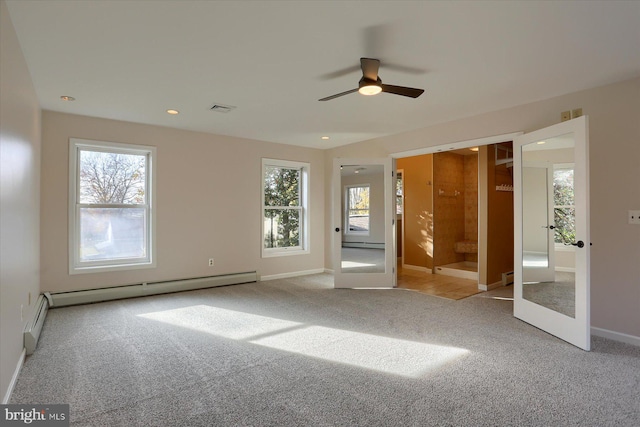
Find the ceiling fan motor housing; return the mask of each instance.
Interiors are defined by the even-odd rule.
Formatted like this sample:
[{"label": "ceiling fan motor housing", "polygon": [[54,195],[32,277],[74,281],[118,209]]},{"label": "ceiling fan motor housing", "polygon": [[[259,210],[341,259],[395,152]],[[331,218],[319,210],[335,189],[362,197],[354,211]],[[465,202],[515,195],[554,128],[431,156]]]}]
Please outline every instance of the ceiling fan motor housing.
[{"label": "ceiling fan motor housing", "polygon": [[359,82],[359,88],[361,88],[365,86],[381,86],[382,83],[380,78],[378,77],[376,81],[369,79],[365,77],[362,77]]}]

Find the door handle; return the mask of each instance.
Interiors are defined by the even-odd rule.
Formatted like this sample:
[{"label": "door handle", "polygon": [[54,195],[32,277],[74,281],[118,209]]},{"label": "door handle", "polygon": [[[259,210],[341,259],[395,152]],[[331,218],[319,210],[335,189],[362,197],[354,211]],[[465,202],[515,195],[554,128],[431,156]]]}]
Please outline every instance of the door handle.
[{"label": "door handle", "polygon": [[572,243],[571,244],[571,245],[576,246],[579,248],[583,248],[585,246],[583,241],[579,240],[578,242]]},{"label": "door handle", "polygon": [[338,228],[337,226],[335,229],[335,232],[339,232],[340,230],[339,226]]},{"label": "door handle", "polygon": [[551,226],[542,226],[542,228],[547,228],[552,230],[556,228],[554,225],[549,225]]}]

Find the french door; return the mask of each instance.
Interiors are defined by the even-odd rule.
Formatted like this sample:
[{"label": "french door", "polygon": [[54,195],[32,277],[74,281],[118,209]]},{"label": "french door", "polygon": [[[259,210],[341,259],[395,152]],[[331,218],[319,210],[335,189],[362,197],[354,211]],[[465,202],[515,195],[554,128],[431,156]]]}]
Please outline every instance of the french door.
[{"label": "french door", "polygon": [[369,288],[396,287],[395,211],[395,163],[393,158],[376,159],[336,158],[333,167],[333,222],[332,227],[333,247],[334,283],[335,288]]},{"label": "french door", "polygon": [[[515,222],[514,316],[585,350],[590,350],[590,253],[588,143],[588,117],[584,116],[523,135],[514,138],[514,198]],[[573,179],[572,192],[553,195],[574,203],[568,207],[549,209],[553,202],[548,195],[544,201],[541,194],[548,194],[551,187],[549,169],[544,172],[532,170],[531,165],[543,163],[550,165],[573,164]],[[575,272],[549,270],[555,245],[561,245],[574,249]],[[546,254],[531,249],[545,246],[536,240],[541,238],[548,243],[556,241]],[[537,259],[539,271],[534,271]],[[541,220],[544,211],[548,215]],[[542,272],[545,268],[551,276]]]}]

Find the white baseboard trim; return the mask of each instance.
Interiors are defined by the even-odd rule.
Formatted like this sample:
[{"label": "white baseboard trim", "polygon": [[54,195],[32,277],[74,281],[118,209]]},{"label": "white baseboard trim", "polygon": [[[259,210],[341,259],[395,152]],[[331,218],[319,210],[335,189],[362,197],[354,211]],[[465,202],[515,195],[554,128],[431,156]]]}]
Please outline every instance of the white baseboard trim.
[{"label": "white baseboard trim", "polygon": [[323,271],[325,272],[323,273],[331,274],[333,275],[334,274],[334,270],[333,269],[329,269],[325,268]]},{"label": "white baseboard trim", "polygon": [[404,269],[411,270],[419,271],[430,274],[432,273],[432,270],[425,267],[418,266],[407,264],[402,264],[402,268]]},{"label": "white baseboard trim", "polygon": [[595,327],[591,327],[591,333],[592,335],[609,339],[637,346],[640,346],[640,337],[604,329]]},{"label": "white baseboard trim", "polygon": [[566,272],[575,273],[575,268],[565,267],[555,267],[555,271],[560,272]]},{"label": "white baseboard trim", "polygon": [[272,275],[260,276],[260,281],[265,281],[302,276],[323,273],[327,271],[323,268],[318,268],[320,269],[316,269],[310,270],[284,273]]},{"label": "white baseboard trim", "polygon": [[2,401],[2,404],[8,404],[20,373],[24,363],[26,353],[26,349],[23,348],[18,361],[16,368],[12,377],[5,395]]},{"label": "white baseboard trim", "polygon": [[505,286],[502,281],[498,281],[488,285],[482,284],[478,284],[478,289],[482,291],[487,291],[495,289],[500,287]]}]

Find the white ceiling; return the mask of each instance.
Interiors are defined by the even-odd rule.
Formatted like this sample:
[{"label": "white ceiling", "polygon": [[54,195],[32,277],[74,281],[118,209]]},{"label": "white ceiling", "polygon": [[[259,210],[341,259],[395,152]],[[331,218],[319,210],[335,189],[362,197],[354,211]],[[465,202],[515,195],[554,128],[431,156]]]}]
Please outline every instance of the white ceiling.
[{"label": "white ceiling", "polygon": [[[446,1],[355,1],[110,1],[8,0],[7,5],[43,109],[166,126],[309,147],[328,148],[401,132],[640,76],[640,2],[604,1]],[[317,102],[320,98],[357,87],[361,72],[339,73],[347,67],[357,67],[362,56],[381,59],[380,77],[384,83],[426,89],[421,98],[413,99],[384,93],[371,98],[354,93],[328,102]],[[215,102],[238,107],[227,114],[208,111]],[[76,97],[75,103],[60,101],[61,94]],[[165,111],[172,107],[181,113],[171,117]]]}]

